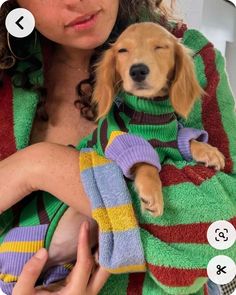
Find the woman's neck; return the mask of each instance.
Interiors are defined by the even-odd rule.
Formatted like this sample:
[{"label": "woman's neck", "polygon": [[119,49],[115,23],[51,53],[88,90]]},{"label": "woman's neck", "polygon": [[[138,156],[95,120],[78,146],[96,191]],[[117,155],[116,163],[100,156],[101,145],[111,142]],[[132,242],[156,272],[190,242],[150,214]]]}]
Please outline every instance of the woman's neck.
[{"label": "woman's neck", "polygon": [[79,82],[88,78],[89,76],[89,71],[88,67],[92,51],[89,51],[73,49],[57,45],[53,45],[51,57],[49,60],[49,64],[46,68],[44,79],[45,81],[45,85],[48,90],[48,96],[47,101],[53,102],[64,101],[69,101],[74,102],[77,96],[76,92],[76,88]]},{"label": "woman's neck", "polygon": [[75,48],[68,47],[61,45],[56,45],[54,58],[67,64],[72,66],[77,67],[84,70],[84,71],[88,70],[89,64],[90,59],[93,52],[93,50],[83,50]]}]

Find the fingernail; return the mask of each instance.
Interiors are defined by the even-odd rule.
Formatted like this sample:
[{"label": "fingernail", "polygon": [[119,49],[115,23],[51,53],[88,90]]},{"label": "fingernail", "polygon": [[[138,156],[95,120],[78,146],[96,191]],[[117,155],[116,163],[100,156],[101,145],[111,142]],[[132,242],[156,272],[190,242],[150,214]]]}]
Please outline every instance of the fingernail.
[{"label": "fingernail", "polygon": [[39,249],[35,255],[36,258],[41,259],[45,258],[45,257],[47,253],[46,249],[45,248],[41,248],[40,251]]}]

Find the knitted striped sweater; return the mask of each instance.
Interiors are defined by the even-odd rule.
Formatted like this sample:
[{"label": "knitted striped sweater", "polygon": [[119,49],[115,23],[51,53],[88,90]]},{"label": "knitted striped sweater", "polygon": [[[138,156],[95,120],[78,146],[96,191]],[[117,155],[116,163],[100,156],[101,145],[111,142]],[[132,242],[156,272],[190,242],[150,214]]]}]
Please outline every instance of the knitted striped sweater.
[{"label": "knitted striped sweater", "polygon": [[[224,172],[217,172],[212,169],[197,165],[193,162],[188,163],[184,160],[176,161],[167,158],[162,165],[161,176],[165,198],[165,215],[159,219],[155,219],[148,215],[141,214],[139,200],[133,189],[131,181],[126,180],[141,230],[141,237],[148,269],[146,273],[112,275],[100,294],[145,294],[149,295],[156,294],[207,294],[206,281],[207,281],[206,266],[209,260],[215,255],[224,254],[235,260],[236,252],[234,246],[227,250],[221,251],[211,248],[208,244],[206,237],[206,231],[211,222],[221,219],[230,220],[236,227],[236,148],[236,118],[234,109],[235,105],[225,72],[225,66],[223,57],[203,35],[194,30],[188,30],[184,33],[182,42],[194,51],[194,61],[199,82],[208,94],[203,100],[196,103],[188,121],[181,121],[184,127],[191,127],[208,130],[209,138],[209,143],[219,148],[226,157],[226,167]],[[25,261],[42,245],[48,247],[58,221],[67,207],[54,197],[44,192],[36,192],[0,216],[0,223],[1,231],[0,242],[3,249],[0,253],[18,254],[19,251],[6,250],[9,245],[7,238],[13,238],[12,231],[26,229],[28,234],[32,226],[35,230],[41,226],[43,234],[34,248],[20,248],[23,253],[29,254]],[[38,97],[36,93],[12,87],[11,78],[6,76],[0,92],[0,155],[1,159],[28,145],[33,120],[35,113]],[[32,76],[32,83],[43,85],[43,71],[39,71]],[[8,267],[15,266],[15,257],[8,258]],[[1,267],[1,281],[7,274],[7,270]],[[172,31],[180,38],[184,30]],[[11,285],[6,291],[10,294]],[[19,236],[24,240],[24,233]]]},{"label": "knitted striped sweater", "polygon": [[[161,170],[161,165],[167,157],[177,161],[184,159],[189,161],[192,160],[189,143],[191,139],[195,139],[199,141],[207,142],[208,136],[207,131],[190,128],[183,128],[178,121],[173,108],[168,97],[158,97],[154,99],[146,99],[141,97],[137,97],[127,93],[120,93],[106,118],[99,120],[98,127],[88,138],[83,140],[84,142],[89,141],[85,145],[94,149],[100,154],[116,162],[121,168],[125,176],[131,179],[133,178],[130,172],[133,165],[143,162],[151,164]],[[81,141],[81,146],[84,144]]]}]

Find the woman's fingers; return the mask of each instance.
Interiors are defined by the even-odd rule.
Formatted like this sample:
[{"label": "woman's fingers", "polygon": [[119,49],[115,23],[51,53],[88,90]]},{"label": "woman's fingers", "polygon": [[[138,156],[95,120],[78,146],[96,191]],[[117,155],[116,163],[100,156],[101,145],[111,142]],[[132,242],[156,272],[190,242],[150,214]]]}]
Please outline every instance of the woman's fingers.
[{"label": "woman's fingers", "polygon": [[77,261],[67,280],[71,287],[70,290],[75,292],[78,291],[75,294],[86,294],[86,290],[91,273],[94,264],[94,260],[92,255],[91,252],[89,242],[89,226],[88,222],[84,222],[81,226],[79,236],[77,254]]},{"label": "woman's fingers", "polygon": [[13,290],[13,291],[12,295],[33,295],[35,292],[34,286],[46,262],[48,257],[46,249],[42,248],[26,263],[23,269]]},{"label": "woman's fingers", "polygon": [[77,262],[75,266],[72,271],[70,279],[71,281],[70,283],[73,288],[72,290],[80,290],[80,293],[75,294],[79,294],[94,295],[98,293],[104,285],[110,275],[106,270],[101,267],[97,267],[91,277],[91,273],[95,263],[94,257],[92,256],[90,247],[89,238],[89,222],[84,222],[81,227],[79,237],[77,255]]},{"label": "woman's fingers", "polygon": [[108,279],[110,275],[110,273],[106,270],[103,268],[99,266],[94,273],[90,279],[87,289],[87,294],[89,295],[89,294],[93,295],[98,294],[98,293],[102,288]]}]

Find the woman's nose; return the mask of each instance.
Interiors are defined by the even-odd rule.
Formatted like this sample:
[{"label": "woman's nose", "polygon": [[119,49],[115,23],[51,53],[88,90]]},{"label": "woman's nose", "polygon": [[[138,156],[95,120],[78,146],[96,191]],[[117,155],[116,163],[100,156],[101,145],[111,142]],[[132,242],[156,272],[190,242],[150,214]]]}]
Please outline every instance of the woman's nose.
[{"label": "woman's nose", "polygon": [[84,0],[63,0],[63,2],[67,9],[72,10],[81,10],[81,5],[84,5],[86,1]]}]

